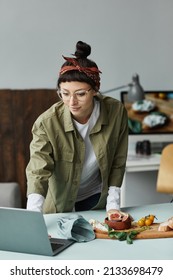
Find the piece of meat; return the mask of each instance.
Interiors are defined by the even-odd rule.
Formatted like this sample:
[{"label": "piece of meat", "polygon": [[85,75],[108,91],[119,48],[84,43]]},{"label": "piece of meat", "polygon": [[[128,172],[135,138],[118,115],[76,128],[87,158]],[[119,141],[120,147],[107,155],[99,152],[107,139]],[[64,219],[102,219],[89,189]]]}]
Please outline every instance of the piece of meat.
[{"label": "piece of meat", "polygon": [[169,231],[173,229],[173,217],[170,218],[166,221],[160,224],[158,230],[159,231]]},{"label": "piece of meat", "polygon": [[168,221],[166,221],[162,223],[161,222],[158,228],[158,231],[164,231],[165,232],[171,230],[169,226],[168,225]]},{"label": "piece of meat", "polygon": [[108,220],[121,220],[121,215],[120,211],[113,209],[112,209],[107,212]]},{"label": "piece of meat", "polygon": [[172,230],[173,228],[173,217],[172,217],[168,219],[168,225]]},{"label": "piece of meat", "polygon": [[105,223],[109,225],[108,226],[114,229],[120,230],[127,229],[131,227],[131,220],[132,222],[131,216],[127,213],[114,209],[112,209],[107,212],[107,218],[105,219]]}]

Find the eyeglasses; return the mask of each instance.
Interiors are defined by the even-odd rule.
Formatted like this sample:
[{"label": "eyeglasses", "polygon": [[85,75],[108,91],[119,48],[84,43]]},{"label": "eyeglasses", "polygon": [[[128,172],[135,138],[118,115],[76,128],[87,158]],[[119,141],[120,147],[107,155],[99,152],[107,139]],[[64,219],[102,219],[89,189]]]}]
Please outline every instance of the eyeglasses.
[{"label": "eyeglasses", "polygon": [[72,94],[71,94],[68,92],[60,90],[57,91],[59,97],[64,101],[70,101],[70,99],[72,96],[76,98],[79,101],[83,101],[81,102],[85,101],[86,97],[91,90],[91,88],[87,90],[81,90],[77,91]]}]

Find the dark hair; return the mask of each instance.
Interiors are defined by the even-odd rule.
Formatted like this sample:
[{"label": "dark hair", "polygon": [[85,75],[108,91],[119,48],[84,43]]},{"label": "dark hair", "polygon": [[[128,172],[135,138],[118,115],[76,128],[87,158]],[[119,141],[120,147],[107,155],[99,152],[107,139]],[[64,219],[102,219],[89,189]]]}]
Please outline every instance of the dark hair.
[{"label": "dark hair", "polygon": [[[88,44],[81,41],[78,41],[76,45],[76,49],[74,55],[76,60],[81,67],[94,67],[98,68],[97,64],[93,61],[87,58],[91,53],[91,48]],[[68,71],[63,74],[59,76],[57,83],[57,87],[59,87],[60,83],[65,82],[70,82],[75,81],[88,83],[93,89],[97,90],[97,86],[94,80],[88,76],[83,72],[81,72],[77,70],[71,70],[73,71]],[[69,66],[74,65],[71,62],[67,61],[62,65],[62,67],[67,66]]]}]

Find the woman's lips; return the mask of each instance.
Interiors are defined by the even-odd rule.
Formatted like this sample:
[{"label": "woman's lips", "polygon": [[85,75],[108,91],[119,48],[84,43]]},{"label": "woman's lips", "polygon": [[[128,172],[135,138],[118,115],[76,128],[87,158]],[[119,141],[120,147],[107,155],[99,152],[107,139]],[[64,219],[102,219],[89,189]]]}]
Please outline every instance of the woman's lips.
[{"label": "woman's lips", "polygon": [[77,111],[81,108],[79,107],[71,107],[69,108],[73,111]]}]

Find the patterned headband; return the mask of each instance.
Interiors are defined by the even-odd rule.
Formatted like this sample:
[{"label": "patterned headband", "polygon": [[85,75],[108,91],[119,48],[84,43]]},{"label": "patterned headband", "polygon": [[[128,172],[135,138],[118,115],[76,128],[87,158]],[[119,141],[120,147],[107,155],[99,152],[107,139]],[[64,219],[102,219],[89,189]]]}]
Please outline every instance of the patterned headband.
[{"label": "patterned headband", "polygon": [[96,67],[81,67],[78,62],[75,58],[67,57],[65,57],[63,56],[64,59],[69,62],[73,64],[72,65],[64,66],[61,67],[59,74],[62,75],[67,72],[69,71],[76,70],[84,73],[95,82],[96,85],[98,90],[99,90],[100,86],[100,78],[99,73],[103,73]]}]

